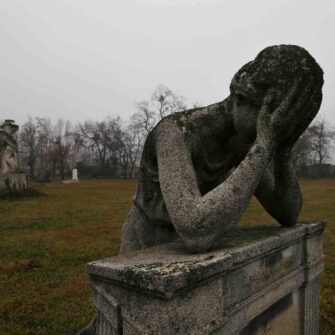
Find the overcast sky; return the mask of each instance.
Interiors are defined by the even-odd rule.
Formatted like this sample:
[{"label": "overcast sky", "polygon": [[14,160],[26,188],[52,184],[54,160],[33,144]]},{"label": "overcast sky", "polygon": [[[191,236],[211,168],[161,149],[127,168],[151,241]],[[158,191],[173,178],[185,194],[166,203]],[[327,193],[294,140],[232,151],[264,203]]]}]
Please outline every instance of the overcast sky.
[{"label": "overcast sky", "polygon": [[233,75],[243,64],[252,59],[266,46],[277,44],[295,44],[305,47],[321,65],[325,73],[324,99],[321,110],[331,122],[335,125],[335,0],[251,0],[131,0],[0,0],[0,39],[1,43],[0,62],[0,119],[11,118],[22,124],[28,115],[49,117],[53,120],[64,118],[74,122],[86,119],[101,119],[108,115],[120,115],[125,120],[135,111],[134,102],[149,98],[155,87],[161,83],[187,98],[188,103],[196,101],[203,105],[223,100],[229,93],[229,84]]}]

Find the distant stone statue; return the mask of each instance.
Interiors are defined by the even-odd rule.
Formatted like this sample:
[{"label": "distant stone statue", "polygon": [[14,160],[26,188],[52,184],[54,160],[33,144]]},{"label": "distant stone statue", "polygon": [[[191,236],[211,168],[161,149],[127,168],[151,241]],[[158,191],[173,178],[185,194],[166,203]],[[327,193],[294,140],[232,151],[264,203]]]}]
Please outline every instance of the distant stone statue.
[{"label": "distant stone statue", "polygon": [[302,204],[302,197],[292,164],[291,155],[292,148],[299,137],[308,126],[318,112],[322,98],[323,72],[313,57],[303,48],[291,45],[280,45],[266,48],[252,61],[243,66],[235,75],[230,86],[231,95],[221,102],[204,107],[173,114],[163,119],[148,136],[144,148],[141,162],[138,189],[133,206],[123,226],[121,253],[157,245],[180,238],[188,249],[193,252],[202,252],[218,245],[226,232],[236,225],[249,203],[252,195],[256,196],[268,213],[284,226],[290,226],[296,223]]},{"label": "distant stone statue", "polygon": [[17,144],[15,139],[15,135],[18,130],[18,126],[14,124],[14,120],[6,120],[0,127],[0,173],[7,173],[14,172],[18,170],[18,153]]},{"label": "distant stone statue", "polygon": [[72,172],[72,180],[75,181],[79,181],[78,178],[78,170],[77,169],[73,169]]},{"label": "distant stone statue", "polygon": [[17,132],[19,127],[15,124],[13,120],[5,120],[5,122],[0,125],[0,189],[6,189],[22,191],[27,187],[27,182],[26,173],[18,168],[18,150],[17,143],[15,139],[15,135]]}]

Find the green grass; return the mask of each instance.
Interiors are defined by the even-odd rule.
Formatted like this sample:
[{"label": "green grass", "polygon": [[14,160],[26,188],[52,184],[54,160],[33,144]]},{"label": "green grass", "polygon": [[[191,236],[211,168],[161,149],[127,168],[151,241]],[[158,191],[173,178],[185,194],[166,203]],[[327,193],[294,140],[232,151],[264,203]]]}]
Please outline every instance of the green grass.
[{"label": "green grass", "polygon": [[[0,203],[0,335],[48,335],[70,333],[88,323],[94,312],[90,299],[90,289],[88,277],[85,271],[85,264],[90,261],[115,255],[118,251],[122,224],[131,205],[133,195],[136,189],[136,181],[98,180],[100,181],[82,181],[77,184],[65,184],[58,183],[34,185],[36,189],[47,196],[42,196],[11,198],[1,197]],[[309,221],[327,219],[328,223],[325,238],[326,269],[321,278],[321,335],[335,334],[335,180],[322,180],[307,180],[301,182],[305,203],[300,219]],[[273,221],[262,209],[254,199],[242,219],[242,224],[264,223]]]}]

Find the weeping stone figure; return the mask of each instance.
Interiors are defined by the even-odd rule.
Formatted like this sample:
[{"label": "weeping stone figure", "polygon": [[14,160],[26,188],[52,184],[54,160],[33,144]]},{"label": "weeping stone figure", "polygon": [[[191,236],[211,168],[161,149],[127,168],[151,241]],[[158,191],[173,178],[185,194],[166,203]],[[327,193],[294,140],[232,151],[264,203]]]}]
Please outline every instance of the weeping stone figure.
[{"label": "weeping stone figure", "polygon": [[[236,73],[231,82],[229,96],[218,103],[173,114],[165,118],[151,131],[145,143],[141,161],[137,193],[133,205],[123,226],[120,254],[179,240],[183,243],[186,252],[199,253],[215,248],[219,248],[226,233],[238,223],[254,194],[267,212],[283,226],[291,226],[296,223],[302,206],[302,199],[298,181],[293,168],[291,155],[293,146],[318,112],[322,99],[323,71],[312,56],[302,47],[291,45],[279,45],[266,48],[252,61],[246,64]],[[102,325],[96,318],[77,335],[92,335],[96,333],[96,324]],[[97,304],[106,310],[105,299]],[[125,304],[132,304],[133,300],[129,299]],[[104,333],[99,329],[98,334]]]},{"label": "weeping stone figure", "polygon": [[141,162],[138,189],[133,206],[124,224],[120,252],[123,253],[173,241],[179,237],[190,252],[202,252],[217,246],[224,234],[236,225],[254,194],[267,212],[283,226],[290,226],[296,223],[302,204],[302,197],[292,164],[291,155],[293,146],[318,112],[322,98],[323,71],[312,56],[303,48],[292,45],[279,45],[266,48],[260,52],[256,58],[245,65],[236,73],[231,82],[230,89],[231,94],[223,101],[204,107],[173,114],[163,119],[148,136],[144,148]]},{"label": "weeping stone figure", "polygon": [[18,150],[17,143],[15,139],[15,135],[19,128],[14,122],[13,120],[6,120],[0,127],[0,189],[7,189],[20,191],[24,190],[27,186],[27,181],[25,172],[19,169],[18,164]]}]

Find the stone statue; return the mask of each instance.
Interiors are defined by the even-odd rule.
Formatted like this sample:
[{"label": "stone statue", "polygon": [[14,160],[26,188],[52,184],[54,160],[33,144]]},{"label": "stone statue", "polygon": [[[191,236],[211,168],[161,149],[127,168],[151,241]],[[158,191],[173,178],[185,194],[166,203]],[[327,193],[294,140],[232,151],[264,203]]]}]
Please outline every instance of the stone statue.
[{"label": "stone statue", "polygon": [[27,180],[26,173],[18,168],[18,150],[17,143],[15,137],[19,127],[15,124],[13,120],[6,120],[0,127],[0,189],[6,189],[19,191],[23,191],[27,186]]},{"label": "stone statue", "polygon": [[292,45],[280,45],[266,48],[252,61],[243,66],[235,75],[230,86],[231,95],[221,102],[204,107],[173,114],[163,119],[148,136],[144,148],[141,162],[138,189],[133,206],[123,226],[121,253],[169,242],[179,237],[190,252],[201,252],[217,246],[224,234],[235,226],[249,203],[252,195],[256,196],[268,213],[284,226],[290,226],[296,223],[302,204],[301,192],[292,166],[291,155],[292,148],[299,137],[308,126],[318,112],[322,99],[323,71],[312,56],[303,48]]},{"label": "stone statue", "polygon": [[[252,194],[256,196],[266,210],[283,226],[290,226],[296,223],[302,204],[301,194],[291,161],[291,152],[294,144],[318,112],[322,98],[323,72],[312,56],[301,47],[290,45],[280,45],[266,48],[252,61],[243,66],[235,75],[230,86],[231,95],[221,102],[208,106],[173,114],[163,119],[150,133],[145,143],[140,168],[138,187],[133,206],[123,226],[120,253],[141,249],[169,242],[179,238],[190,252],[202,252],[219,245],[222,237],[236,225],[250,201]],[[76,335],[94,335],[98,318],[94,318],[90,324]]]},{"label": "stone statue", "polygon": [[0,173],[4,174],[7,173],[16,172],[18,169],[18,153],[17,144],[15,139],[15,135],[19,127],[15,125],[13,120],[6,120],[0,127]]}]

